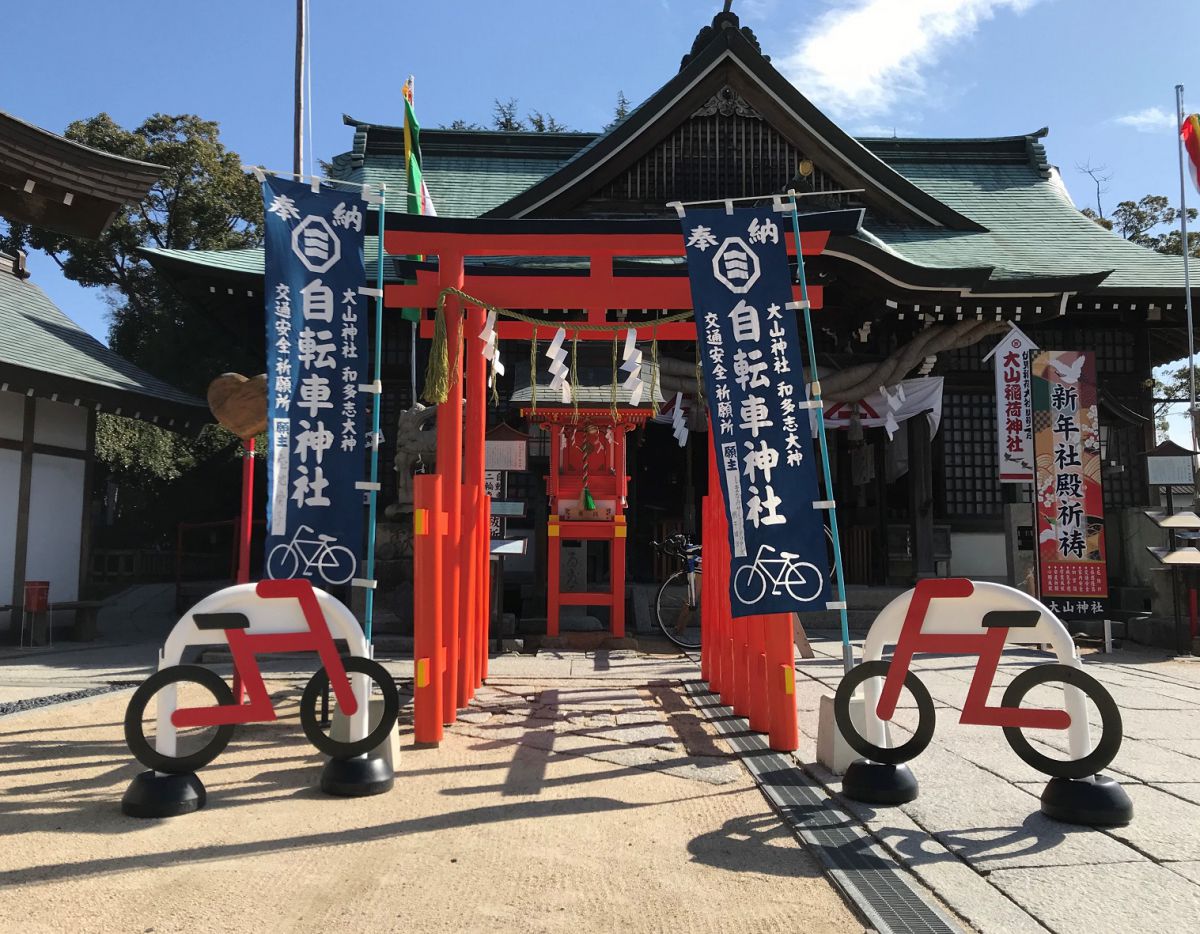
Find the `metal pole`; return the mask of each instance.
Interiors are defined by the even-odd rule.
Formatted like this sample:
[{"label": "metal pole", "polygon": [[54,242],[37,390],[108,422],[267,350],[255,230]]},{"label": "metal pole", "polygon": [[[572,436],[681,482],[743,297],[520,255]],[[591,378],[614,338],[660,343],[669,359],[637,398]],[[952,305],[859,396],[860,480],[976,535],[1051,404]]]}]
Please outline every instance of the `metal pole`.
[{"label": "metal pole", "polygon": [[[792,202],[792,220],[795,245],[797,272],[797,281],[800,286],[812,389],[812,401],[816,403],[816,415],[824,484],[825,498],[831,501],[835,500],[831,474],[829,454],[823,415],[823,408],[812,327],[798,216],[798,206],[794,192],[788,192]],[[845,587],[836,506],[829,509],[830,530],[834,555],[834,575],[836,584],[842,634],[844,671],[848,672],[854,665],[853,650],[849,634]]]},{"label": "metal pole", "polygon": [[[1194,354],[1193,308],[1190,279],[1190,261],[1188,244],[1185,157],[1182,134],[1177,132],[1177,141],[1180,176],[1180,210],[1181,248],[1183,256],[1186,320],[1188,336],[1189,400],[1189,417],[1193,451],[1200,449],[1196,421],[1196,384]],[[1180,84],[1175,86],[1177,106],[1177,127],[1181,129],[1184,121],[1184,109],[1183,98],[1184,86]]]},{"label": "metal pole", "polygon": [[[370,480],[366,572],[365,576],[368,581],[375,582],[376,525],[378,496],[379,450],[381,442],[381,420],[382,398],[381,386],[384,270],[384,244],[386,197],[386,186],[381,184],[378,209],[379,217],[378,228],[377,265],[374,330],[374,336],[372,376],[375,389],[372,411],[372,424],[370,466]],[[369,586],[366,590],[365,609],[365,634],[368,642],[372,641],[374,588]]]},{"label": "metal pole", "polygon": [[296,34],[295,57],[294,104],[293,175],[299,180],[303,173],[304,86],[305,50],[305,27],[307,16],[307,0],[296,0]]}]

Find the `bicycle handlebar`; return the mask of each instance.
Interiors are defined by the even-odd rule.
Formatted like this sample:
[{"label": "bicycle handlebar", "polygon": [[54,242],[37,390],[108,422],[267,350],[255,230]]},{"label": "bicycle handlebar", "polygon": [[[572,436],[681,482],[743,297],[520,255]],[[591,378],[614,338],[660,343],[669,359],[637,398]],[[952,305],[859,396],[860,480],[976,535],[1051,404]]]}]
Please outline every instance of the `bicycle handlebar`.
[{"label": "bicycle handlebar", "polygon": [[702,546],[691,542],[685,533],[678,533],[661,542],[655,541],[651,543],[653,547],[664,555],[683,560],[689,557],[700,553]]}]

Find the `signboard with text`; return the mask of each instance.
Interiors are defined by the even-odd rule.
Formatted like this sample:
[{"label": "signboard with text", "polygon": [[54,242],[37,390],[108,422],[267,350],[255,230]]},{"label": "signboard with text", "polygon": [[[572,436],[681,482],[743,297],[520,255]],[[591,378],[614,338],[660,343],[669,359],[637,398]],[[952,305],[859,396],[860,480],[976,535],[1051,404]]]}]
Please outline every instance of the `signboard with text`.
[{"label": "signboard with text", "polygon": [[786,240],[772,209],[692,210],[682,220],[706,394],[730,538],[729,585],[732,617],[826,609],[829,569],[811,429],[796,310],[788,308],[792,295]]},{"label": "signboard with text", "polygon": [[368,300],[358,293],[364,282],[363,219],[368,205],[354,193],[312,190],[310,186],[271,176],[263,182],[269,438],[267,527],[265,577],[306,578],[319,586],[346,584],[356,576],[363,538],[363,493],[355,487],[364,475],[364,432],[358,385],[367,382],[366,309]]},{"label": "signboard with text", "polygon": [[1038,349],[1036,343],[1014,326],[992,351],[995,378],[997,454],[1000,482],[1032,483],[1034,479],[1034,468],[1030,376],[1030,354]]},{"label": "signboard with text", "polygon": [[1107,591],[1107,578],[1100,439],[1094,357],[1087,353],[1054,351],[1034,354],[1031,366],[1034,448],[1036,464],[1035,500],[1040,593],[1048,608],[1066,619],[1099,618],[1104,614]]}]

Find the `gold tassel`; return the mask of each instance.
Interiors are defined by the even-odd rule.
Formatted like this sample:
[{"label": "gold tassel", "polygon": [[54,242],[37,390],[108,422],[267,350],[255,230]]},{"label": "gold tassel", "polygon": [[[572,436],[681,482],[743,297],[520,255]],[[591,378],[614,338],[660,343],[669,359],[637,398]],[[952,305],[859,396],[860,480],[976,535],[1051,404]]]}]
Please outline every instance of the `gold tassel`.
[{"label": "gold tassel", "polygon": [[531,406],[530,411],[531,416],[536,415],[537,409],[537,392],[536,361],[538,345],[538,330],[536,325],[533,330],[533,336],[530,353]]},{"label": "gold tassel", "polygon": [[658,386],[659,374],[658,344],[657,333],[657,325],[652,330],[651,361],[651,375],[650,386],[651,406],[657,415],[657,400],[653,397],[657,388],[661,392]]},{"label": "gold tassel", "polygon": [[617,368],[618,354],[618,344],[617,333],[614,331],[612,347],[612,376],[610,402],[610,411],[614,424],[618,421],[619,415],[617,402],[618,380],[618,372]]},{"label": "gold tassel", "polygon": [[429,404],[440,404],[447,401],[450,387],[449,365],[447,350],[447,330],[445,318],[446,292],[439,294],[435,315],[435,325],[426,372],[422,397]]},{"label": "gold tassel", "polygon": [[570,377],[572,401],[573,412],[572,419],[573,423],[578,423],[578,403],[579,389],[577,359],[578,331],[574,331],[573,334],[571,352],[571,366]]}]

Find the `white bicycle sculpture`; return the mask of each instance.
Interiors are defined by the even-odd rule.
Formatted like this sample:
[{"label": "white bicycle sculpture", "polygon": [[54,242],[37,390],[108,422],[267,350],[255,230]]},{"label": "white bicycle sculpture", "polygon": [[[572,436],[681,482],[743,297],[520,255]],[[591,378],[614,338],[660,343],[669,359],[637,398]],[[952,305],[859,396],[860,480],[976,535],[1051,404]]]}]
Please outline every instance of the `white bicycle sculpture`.
[{"label": "white bicycle sculpture", "polygon": [[303,533],[314,533],[314,529],[306,525],[300,525],[289,543],[276,545],[267,556],[267,575],[274,579],[289,579],[307,575],[314,570],[329,585],[345,584],[352,579],[357,562],[353,553],[348,547],[334,544],[337,540],[335,536],[317,534],[315,538],[302,538]]},{"label": "white bicycle sculpture", "polygon": [[[808,602],[815,599],[822,593],[824,582],[823,576],[819,569],[810,563],[797,560],[799,555],[779,550],[762,543],[752,564],[742,564],[735,574],[733,583],[735,594],[744,605],[756,605],[766,594],[769,585],[773,596],[780,596],[782,587],[797,602]],[[769,557],[776,554],[780,557]]]}]

